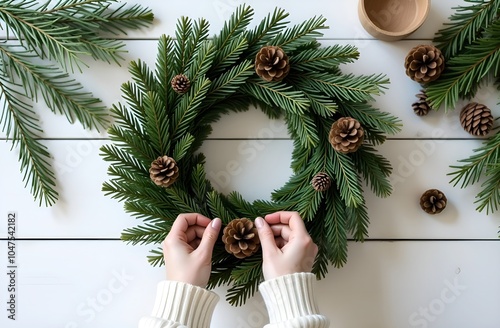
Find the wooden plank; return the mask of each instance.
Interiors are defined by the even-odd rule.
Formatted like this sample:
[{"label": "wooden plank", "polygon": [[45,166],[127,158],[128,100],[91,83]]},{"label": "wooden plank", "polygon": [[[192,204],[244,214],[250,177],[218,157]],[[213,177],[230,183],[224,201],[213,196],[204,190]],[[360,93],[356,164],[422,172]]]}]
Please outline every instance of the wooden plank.
[{"label": "wooden plank", "polygon": [[[500,326],[500,303],[500,262],[496,260],[500,255],[500,242],[374,242],[362,243],[349,243],[349,262],[341,269],[330,268],[328,276],[317,283],[317,294],[321,312],[331,318],[331,326],[348,328],[371,327],[397,328],[404,327],[471,327],[492,328]],[[8,328],[35,326],[72,328],[79,327],[136,327],[139,318],[150,313],[154,300],[156,283],[163,279],[164,268],[152,268],[144,261],[148,247],[130,247],[118,241],[18,241],[17,296],[17,319],[15,323],[7,319],[5,312],[0,318],[0,326]],[[212,327],[262,327],[268,319],[261,297],[257,295],[249,300],[245,306],[236,309],[221,299],[213,316]],[[6,274],[0,276],[0,285],[4,288],[8,283]],[[215,290],[224,299],[225,289]],[[0,241],[0,248],[5,249],[6,241]],[[5,304],[5,292],[0,300]]]},{"label": "wooden plank", "polygon": [[[419,117],[413,113],[411,104],[417,100],[415,96],[419,91],[420,85],[407,77],[404,70],[403,63],[405,57],[410,48],[421,43],[420,41],[403,41],[396,43],[387,43],[370,40],[365,40],[360,49],[360,59],[353,63],[341,66],[343,71],[357,75],[386,74],[391,83],[387,87],[384,94],[375,97],[374,106],[399,118],[403,124],[403,131],[392,137],[401,138],[472,138],[461,127],[459,121],[459,110],[468,102],[462,101],[456,106],[457,110],[446,113],[445,111],[433,112],[424,117]],[[92,62],[89,68],[85,69],[83,74],[75,74],[76,78],[108,107],[123,100],[120,88],[121,84],[132,79],[127,68],[129,61],[140,59],[145,62],[154,70],[157,42],[153,40],[127,41],[127,48],[130,52],[125,56],[126,60],[121,67],[98,62]],[[234,113],[223,116],[221,120],[213,125],[212,138],[236,138],[252,136],[258,133],[259,124],[265,123],[270,120],[258,110],[252,109],[244,113]],[[41,126],[44,131],[43,138],[107,138],[106,131],[85,131],[79,123],[69,124],[65,116],[53,114],[44,103],[37,103],[35,108],[40,116]],[[495,117],[500,116],[500,107],[496,105],[498,91],[491,85],[485,85],[473,100],[485,104],[491,108]],[[336,44],[353,44],[352,40],[328,41],[322,42],[326,46]],[[286,128],[275,137],[287,137]],[[0,132],[0,138],[5,137],[5,133]],[[280,119],[277,124],[285,124]]]},{"label": "wooden plank", "polygon": [[[479,141],[447,140],[390,140],[380,147],[380,152],[390,160],[395,170],[391,178],[394,188],[393,195],[385,199],[374,196],[366,187],[366,199],[371,222],[369,232],[371,238],[385,238],[454,239],[497,238],[497,232],[500,225],[500,213],[488,215],[476,212],[473,200],[479,189],[479,185],[462,190],[449,184],[448,165],[455,164],[458,159],[468,157],[472,148],[479,146]],[[99,147],[106,141],[84,140],[46,141],[49,147],[54,150],[54,167],[57,173],[61,198],[58,204],[51,208],[38,207],[21,182],[21,175],[12,173],[19,171],[15,152],[7,152],[8,145],[0,143],[0,151],[5,151],[9,156],[0,158],[0,181],[3,181],[0,196],[3,209],[19,212],[19,236],[47,238],[56,237],[79,237],[118,238],[122,229],[141,223],[124,212],[120,203],[105,196],[101,190],[102,183],[109,178],[106,173],[108,165],[99,155]],[[269,199],[271,192],[284,184],[292,173],[290,166],[292,144],[290,140],[207,140],[201,149],[207,157],[206,169],[207,175],[217,189],[225,193],[237,190],[248,200]],[[424,191],[433,188],[441,189],[447,195],[449,202],[448,207],[441,215],[429,216],[419,208],[418,200]],[[270,129],[269,125],[263,125],[262,130]]]}]

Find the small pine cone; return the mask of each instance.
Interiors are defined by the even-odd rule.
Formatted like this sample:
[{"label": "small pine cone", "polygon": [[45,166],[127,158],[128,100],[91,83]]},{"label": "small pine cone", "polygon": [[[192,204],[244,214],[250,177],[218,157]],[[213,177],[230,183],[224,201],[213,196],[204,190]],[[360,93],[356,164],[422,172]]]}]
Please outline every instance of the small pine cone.
[{"label": "small pine cone", "polygon": [[420,93],[416,95],[418,99],[418,101],[412,104],[412,108],[413,108],[415,114],[419,116],[424,116],[428,114],[428,112],[432,109],[430,105],[427,101],[427,95],[424,90],[423,91],[422,89]]},{"label": "small pine cone", "polygon": [[187,92],[189,90],[190,86],[190,81],[188,77],[183,74],[177,74],[171,81],[171,85],[175,92],[179,94],[183,94]]},{"label": "small pine cone", "polygon": [[311,182],[313,188],[317,191],[323,192],[329,189],[331,185],[331,178],[324,172],[318,172],[313,178]]},{"label": "small pine cone", "polygon": [[257,230],[252,221],[246,218],[242,218],[238,219],[235,219],[228,223],[228,225],[224,228],[223,233],[222,240],[225,245],[225,250],[229,253],[240,259],[242,259],[252,255],[258,251],[260,247],[260,241],[258,235]]},{"label": "small pine cone", "polygon": [[175,182],[179,175],[179,170],[176,162],[173,158],[166,156],[162,156],[153,161],[149,170],[151,179],[156,185],[164,187],[168,187]]},{"label": "small pine cone", "polygon": [[421,196],[420,201],[420,205],[423,210],[429,214],[437,214],[443,211],[447,204],[447,199],[445,195],[439,190],[435,189],[429,189]]},{"label": "small pine cone", "polygon": [[329,140],[332,146],[335,150],[344,154],[354,152],[362,145],[364,137],[364,131],[361,125],[358,121],[353,118],[349,117],[344,117],[339,119],[333,123],[329,135]]},{"label": "small pine cone", "polygon": [[405,59],[405,64],[406,74],[415,81],[421,83],[427,83],[436,80],[441,74],[444,69],[445,63],[444,57],[439,49],[431,45],[420,45],[411,49]]},{"label": "small pine cone", "polygon": [[280,47],[274,46],[265,46],[257,53],[255,61],[255,68],[257,75],[263,79],[268,82],[275,81],[280,81],[286,77],[289,72],[290,68],[288,56],[284,52]]},{"label": "small pine cone", "polygon": [[473,102],[465,106],[461,111],[460,116],[460,120],[461,124],[465,131],[475,136],[484,136],[488,134],[492,129],[494,120],[490,109],[484,105]]}]

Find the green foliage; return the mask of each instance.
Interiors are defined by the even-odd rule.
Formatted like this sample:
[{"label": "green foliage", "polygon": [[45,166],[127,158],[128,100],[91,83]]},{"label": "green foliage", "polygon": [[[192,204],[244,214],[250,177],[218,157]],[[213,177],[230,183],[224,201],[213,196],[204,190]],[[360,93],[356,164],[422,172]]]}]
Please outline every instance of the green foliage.
[{"label": "green foliage", "polygon": [[[124,102],[113,106],[112,113],[116,123],[108,130],[112,143],[101,148],[103,158],[110,163],[108,172],[111,179],[103,184],[103,191],[109,196],[124,202],[125,210],[144,222],[123,232],[122,239],[133,244],[158,244],[180,212],[199,212],[211,218],[220,217],[225,224],[238,217],[253,218],[281,210],[298,211],[304,219],[308,230],[319,247],[319,252],[312,271],[319,277],[325,277],[329,265],[340,267],[347,261],[347,242],[348,234],[361,241],[367,236],[368,218],[361,184],[363,177],[378,196],[388,196],[392,190],[387,178],[391,170],[389,162],[377,153],[373,145],[383,143],[386,134],[398,133],[401,124],[397,118],[370,106],[368,102],[382,92],[388,81],[382,75],[365,76],[343,75],[338,66],[355,60],[359,54],[354,46],[333,46],[322,48],[316,39],[324,27],[324,17],[313,18],[290,28],[284,20],[289,15],[278,8],[254,28],[248,30],[254,12],[249,6],[240,6],[218,34],[208,40],[204,19],[195,23],[187,18],[179,18],[175,40],[163,35],[158,42],[158,54],[154,72],[140,61],[132,63],[130,68],[133,81],[122,85]],[[294,144],[292,167],[294,173],[286,184],[271,194],[271,200],[246,201],[237,191],[226,195],[215,190],[207,179],[204,167],[204,156],[197,151],[211,131],[210,125],[228,112],[246,110],[254,104],[271,118],[284,117]],[[240,305],[256,291],[262,272],[261,252],[242,260],[229,255],[219,239],[214,250],[209,288],[231,283],[227,298],[232,305]],[[369,141],[355,154],[340,154],[335,152],[327,140],[332,123],[343,115],[357,118],[365,127]],[[267,83],[256,76],[253,65],[256,54],[263,45],[280,44],[286,51],[292,64],[289,76],[280,82]],[[148,170],[152,161],[162,155],[173,156],[179,166],[180,178],[169,188],[158,187],[150,180]],[[183,95],[175,94],[169,86],[170,79],[178,73],[185,73],[191,81],[191,89]],[[327,172],[334,184],[327,192],[317,192],[311,186],[311,180],[317,172]],[[154,265],[162,265],[161,251],[153,250],[149,260]]]},{"label": "green foliage", "polygon": [[[454,108],[460,98],[472,99],[485,80],[492,76],[498,85],[500,74],[500,0],[466,0],[470,5],[463,7],[453,8],[457,11],[450,17],[450,22],[444,25],[448,26],[437,32],[435,40],[445,56],[446,62],[446,68],[440,78],[426,86],[426,92],[431,106],[438,109],[442,104],[446,110]],[[500,132],[498,131],[468,158],[458,161],[464,164],[451,166],[455,171],[449,174],[453,177],[451,181],[455,186],[459,184],[463,188],[476,183],[483,177],[482,189],[476,197],[477,210],[491,213],[498,210],[500,202],[500,155]]]},{"label": "green foliage", "polygon": [[47,107],[54,113],[66,116],[70,123],[79,122],[85,129],[102,129],[107,127],[109,120],[105,106],[69,74],[87,65],[82,58],[89,56],[94,59],[119,64],[125,51],[123,42],[103,37],[100,33],[104,32],[116,34],[150,25],[153,19],[151,11],[138,5],[127,7],[123,4],[113,8],[114,0],[73,0],[47,1],[41,4],[33,0],[10,0],[0,2],[0,23],[8,38],[0,44],[0,99],[3,105],[0,124],[13,146],[19,148],[19,160],[24,182],[29,185],[33,196],[41,204],[49,206],[55,203],[58,197],[55,177],[48,148],[38,139],[43,135],[36,112],[32,105],[41,96]]}]

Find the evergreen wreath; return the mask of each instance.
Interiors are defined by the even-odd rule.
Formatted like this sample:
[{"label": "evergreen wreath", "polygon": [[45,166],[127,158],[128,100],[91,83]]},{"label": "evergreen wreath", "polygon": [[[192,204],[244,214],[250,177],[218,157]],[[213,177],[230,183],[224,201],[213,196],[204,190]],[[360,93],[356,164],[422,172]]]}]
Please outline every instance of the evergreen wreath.
[{"label": "evergreen wreath", "polygon": [[154,17],[150,10],[139,5],[127,6],[122,4],[114,8],[111,6],[118,0],[69,0],[47,1],[42,4],[34,0],[9,0],[0,2],[0,28],[6,35],[5,40],[0,43],[0,101],[2,105],[2,113],[0,117],[0,125],[8,140],[12,141],[12,148],[19,147],[19,159],[23,180],[31,189],[31,193],[35,199],[47,206],[53,205],[59,196],[56,190],[56,177],[51,164],[51,156],[48,149],[40,139],[43,132],[40,126],[38,116],[32,104],[42,97],[47,107],[54,113],[64,115],[70,123],[78,122],[86,129],[106,129],[110,124],[107,108],[69,74],[86,66],[84,56],[99,60],[119,64],[125,51],[123,41],[106,38],[101,33],[112,35],[122,34],[128,29],[137,29],[150,25]]},{"label": "evergreen wreath", "polygon": [[[446,68],[440,78],[426,86],[426,91],[430,105],[437,110],[441,105],[446,110],[454,108],[460,98],[471,99],[486,80],[494,78],[495,83],[500,91],[500,0],[465,0],[471,5],[455,7],[456,12],[450,17],[450,22],[446,23],[446,27],[437,32],[434,41],[445,56]],[[477,210],[492,213],[498,210],[500,203],[500,130],[493,134],[469,158],[458,161],[464,164],[451,166],[455,170],[449,174],[453,177],[451,181],[455,186],[460,183],[462,188],[477,183],[483,176],[484,180],[481,186],[481,190],[476,196]]]},{"label": "evergreen wreath", "polygon": [[[261,278],[261,253],[258,249],[252,227],[247,220],[235,221],[240,218],[252,218],[281,210],[294,210],[301,214],[312,237],[320,248],[312,271],[320,278],[327,274],[329,264],[339,267],[346,263],[348,237],[361,242],[366,237],[369,220],[362,187],[363,178],[376,195],[384,197],[391,193],[391,186],[388,180],[391,170],[390,162],[376,152],[375,146],[385,142],[386,134],[397,134],[401,125],[398,119],[371,106],[369,101],[382,92],[388,81],[383,75],[358,76],[342,73],[338,65],[354,62],[360,53],[351,45],[321,47],[317,39],[326,27],[324,17],[315,17],[288,28],[287,13],[281,9],[274,10],[253,29],[248,28],[253,16],[252,8],[242,5],[233,14],[219,33],[208,39],[209,25],[205,19],[193,20],[182,16],[177,23],[175,37],[161,36],[154,71],[140,60],[130,63],[132,80],[123,84],[121,88],[125,102],[114,105],[111,110],[116,123],[108,130],[112,143],[101,147],[103,159],[111,163],[108,170],[111,179],[103,184],[104,193],[124,203],[125,211],[142,220],[143,224],[123,230],[122,239],[130,244],[159,244],[164,239],[177,215],[184,212],[198,212],[210,218],[220,217],[226,227],[224,239],[231,251],[240,244],[242,252],[236,248],[235,255],[228,254],[221,239],[215,246],[209,288],[232,283],[226,298],[232,305],[241,305],[254,293]],[[228,112],[248,110],[249,105],[255,105],[271,118],[284,117],[294,146],[291,165],[294,174],[285,185],[272,193],[271,200],[246,201],[237,191],[225,195],[215,190],[207,179],[204,167],[205,157],[198,150],[211,131],[211,124]],[[162,250],[156,247],[149,258],[151,265],[163,264]],[[334,130],[342,131],[329,139],[329,133]],[[357,152],[351,144],[361,145]],[[346,136],[342,127],[350,129]],[[234,241],[245,240],[243,244]]]}]

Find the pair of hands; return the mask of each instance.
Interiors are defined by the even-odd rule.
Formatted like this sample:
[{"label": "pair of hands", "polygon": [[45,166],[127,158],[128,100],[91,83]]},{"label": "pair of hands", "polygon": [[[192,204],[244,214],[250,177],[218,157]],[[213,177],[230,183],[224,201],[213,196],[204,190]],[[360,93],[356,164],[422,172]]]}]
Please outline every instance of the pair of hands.
[{"label": "pair of hands", "polygon": [[[222,224],[219,218],[211,220],[203,215],[195,213],[178,215],[170,231],[163,243],[163,249],[168,280],[178,281],[202,287],[206,286],[210,277],[212,252]],[[310,272],[318,249],[307,232],[303,221],[297,212],[277,212],[267,215],[263,218],[256,218],[254,224],[256,225],[260,240],[263,256],[263,272],[265,281],[284,275],[299,272]]]}]

